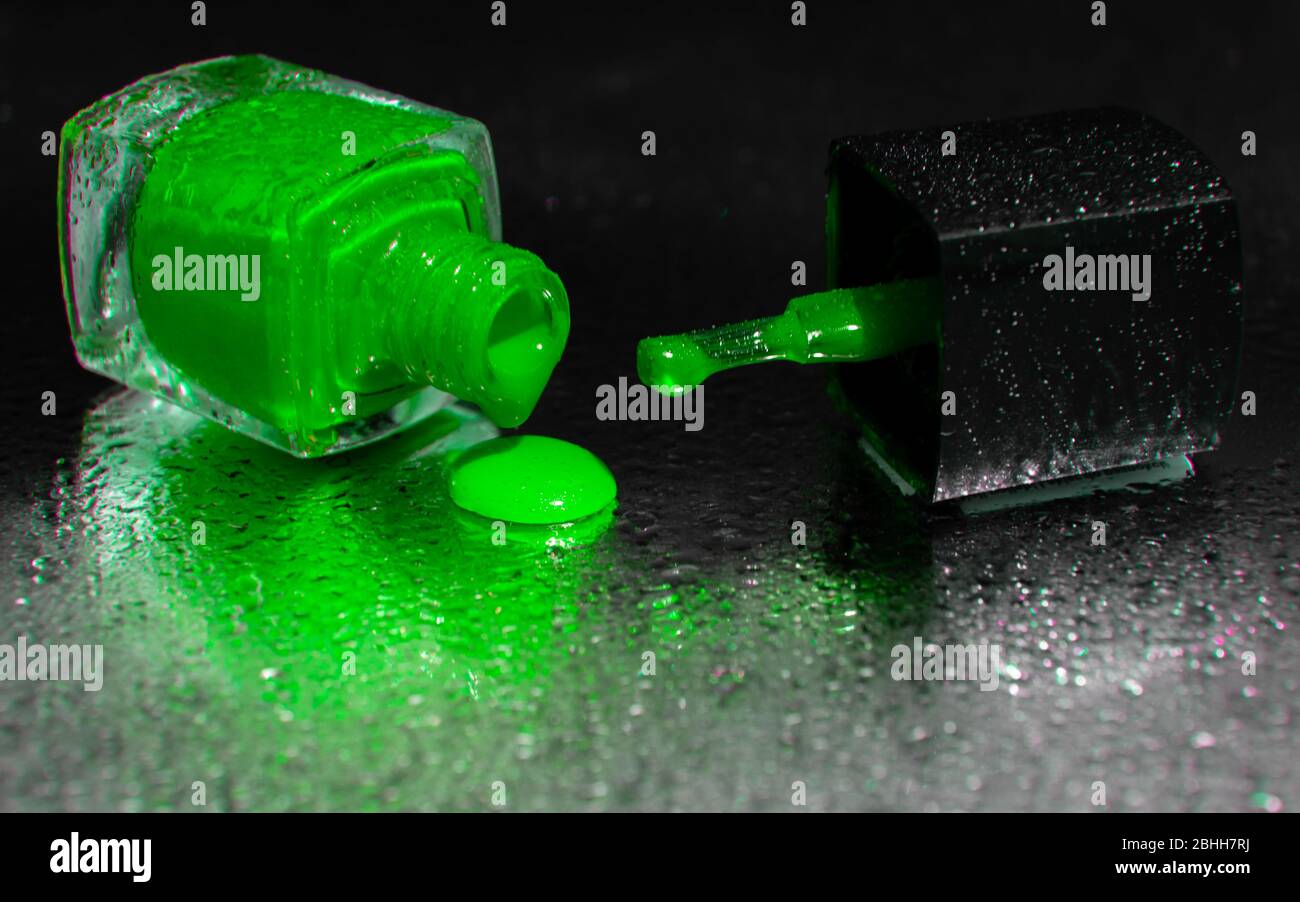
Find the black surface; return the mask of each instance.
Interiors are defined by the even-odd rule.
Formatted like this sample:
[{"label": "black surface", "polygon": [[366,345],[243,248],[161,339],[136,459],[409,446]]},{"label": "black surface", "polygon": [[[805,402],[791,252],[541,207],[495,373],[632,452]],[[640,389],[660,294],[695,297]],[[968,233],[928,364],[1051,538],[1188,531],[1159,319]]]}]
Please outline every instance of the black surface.
[{"label": "black surface", "polygon": [[[790,26],[786,9],[670,7],[614,11],[597,4],[549,9],[517,3],[505,29],[493,29],[478,4],[452,8],[324,6],[290,11],[222,3],[199,29],[172,3],[123,8],[31,3],[4,10],[0,83],[11,298],[6,360],[19,384],[61,389],[83,400],[103,384],[75,367],[58,298],[54,200],[55,160],[39,155],[40,137],[90,101],[146,73],[222,52],[260,51],[474,115],[486,122],[494,135],[508,240],[536,251],[565,277],[576,308],[572,345],[556,383],[598,384],[630,371],[633,342],[644,335],[780,307],[788,295],[791,259],[808,261],[810,286],[822,284],[825,150],[835,136],[1109,104],[1147,110],[1188,136],[1221,167],[1241,205],[1250,334],[1268,338],[1247,349],[1244,386],[1258,380],[1250,367],[1292,339],[1290,307],[1281,300],[1295,276],[1287,255],[1294,227],[1296,125],[1288,67],[1295,12],[1288,4],[1247,4],[1230,8],[1164,3],[1117,4],[1101,29],[1070,3],[1001,4],[976,11],[943,4],[846,8],[818,4],[804,29]],[[1279,411],[1232,427],[1251,436],[1264,431],[1278,451],[1291,421]],[[656,129],[660,152],[652,159],[639,154],[643,130]],[[1243,129],[1260,135],[1260,155],[1240,156]],[[1271,392],[1276,403],[1295,404],[1285,376]]]},{"label": "black surface", "polygon": [[[508,241],[537,252],[567,283],[574,316],[569,348],[528,429],[580,442],[605,458],[620,480],[622,509],[602,616],[619,636],[619,586],[721,584],[728,604],[691,615],[711,625],[706,650],[650,710],[678,718],[636,746],[609,716],[628,707],[570,699],[573,718],[545,739],[533,807],[789,807],[791,775],[807,774],[814,808],[1084,808],[1098,769],[1116,782],[1115,805],[1139,809],[1295,807],[1299,778],[1292,754],[1300,658],[1286,639],[1300,590],[1296,424],[1300,422],[1296,206],[1300,201],[1294,57],[1300,10],[1295,4],[1110,3],[1108,26],[1090,26],[1088,3],[880,4],[851,8],[812,1],[806,28],[790,26],[788,4],[579,6],[510,2],[507,28],[491,28],[488,5],[303,7],[210,2],[207,27],[191,27],[188,4],[6,6],[0,13],[0,165],[7,236],[0,479],[10,591],[32,578],[31,508],[49,495],[59,460],[81,452],[82,415],[107,386],[75,365],[60,296],[55,234],[55,159],[40,155],[40,137],[94,99],[144,74],[224,52],[263,52],[481,118],[493,132]],[[833,137],[1109,104],[1143,109],[1180,130],[1216,162],[1237,195],[1245,259],[1246,333],[1239,387],[1257,394],[1258,416],[1235,416],[1191,485],[1148,495],[1122,495],[970,520],[914,518],[903,535],[815,371],[765,367],[732,373],[709,386],[706,429],[692,434],[670,424],[597,422],[594,387],[633,375],[634,341],[643,336],[778,310],[788,297],[791,260],[807,260],[811,288],[823,284],[824,168]],[[861,647],[835,646],[837,606],[903,597],[903,613],[871,612],[878,635],[924,630],[927,641],[997,635],[1019,656],[1024,692],[907,694],[908,685],[866,680]],[[102,782],[115,753],[90,734],[74,737],[82,755],[56,755],[66,722],[20,723],[21,705],[4,705],[11,757],[0,808],[130,807],[131,789]],[[259,795],[246,789],[229,797],[230,807],[314,807],[309,790]],[[807,520],[816,566],[800,573],[787,540],[790,520]],[[1106,555],[1086,557],[1092,520],[1113,524]],[[471,805],[454,794],[380,804],[431,807]],[[1240,676],[1235,661],[1253,649],[1264,666],[1253,680]],[[40,394],[57,392],[59,416],[40,417]],[[1244,129],[1258,134],[1258,156],[1239,153]],[[657,132],[658,156],[639,153],[645,129]],[[336,787],[332,797],[348,808],[368,802]],[[332,773],[337,785],[365,780],[354,771]]]}]

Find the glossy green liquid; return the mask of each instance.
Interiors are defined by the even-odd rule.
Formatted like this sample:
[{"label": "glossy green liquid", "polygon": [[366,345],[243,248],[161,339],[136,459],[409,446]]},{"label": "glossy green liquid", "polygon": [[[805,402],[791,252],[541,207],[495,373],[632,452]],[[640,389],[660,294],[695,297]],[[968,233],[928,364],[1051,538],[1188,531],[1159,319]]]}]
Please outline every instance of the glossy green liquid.
[{"label": "glossy green liquid", "polygon": [[489,519],[528,524],[551,524],[569,522],[592,516],[610,506],[616,498],[616,482],[605,464],[588,451],[574,444],[551,438],[535,436],[511,436],[487,441],[460,455],[451,466],[450,493],[455,504]]},{"label": "glossy green liquid", "polygon": [[937,279],[900,280],[873,286],[838,289],[796,297],[780,315],[668,336],[644,339],[637,346],[637,369],[642,382],[668,392],[699,384],[716,373],[736,367],[779,360],[803,364],[859,362],[890,356],[908,348],[938,341],[943,291]]},{"label": "glossy green liquid", "polygon": [[[334,94],[288,90],[231,101],[188,119],[157,149],[131,224],[132,275],[139,317],[150,341],[185,380],[277,429],[299,436],[301,454],[330,446],[338,428],[384,412],[429,384],[479,404],[497,425],[515,426],[529,415],[568,337],[567,299],[559,282],[532,254],[487,239],[479,176],[460,153],[430,147],[422,140],[448,126],[450,120]],[[177,247],[214,271],[212,258],[257,257],[260,283],[256,301],[241,300],[241,292],[211,277],[182,289],[158,284],[159,257],[175,257]],[[345,134],[355,137],[355,155],[345,153]]]},{"label": "glossy green liquid", "polygon": [[[301,283],[311,276],[291,261],[290,234],[294,212],[357,163],[342,153],[341,135],[344,130],[367,136],[383,149],[413,140],[431,129],[426,117],[321,93],[287,92],[231,102],[189,121],[157,151],[154,165],[145,183],[133,224],[132,265],[139,314],[150,339],[175,367],[216,395],[281,429],[295,429],[302,394],[340,402],[344,392],[361,385],[363,404],[372,405],[378,393],[407,394],[416,389],[391,368],[348,368],[372,336],[338,328],[338,337],[353,340],[331,359],[322,353],[297,361],[286,338],[295,314],[306,314]],[[260,255],[260,298],[246,303],[233,290],[159,291],[153,287],[156,255],[172,255],[179,245],[186,255]],[[450,231],[466,229],[465,217],[443,203],[424,209]],[[328,423],[333,405],[327,402],[314,412],[313,421]],[[449,167],[464,179],[466,168],[448,160]],[[333,298],[317,298],[319,306],[332,306]]]}]

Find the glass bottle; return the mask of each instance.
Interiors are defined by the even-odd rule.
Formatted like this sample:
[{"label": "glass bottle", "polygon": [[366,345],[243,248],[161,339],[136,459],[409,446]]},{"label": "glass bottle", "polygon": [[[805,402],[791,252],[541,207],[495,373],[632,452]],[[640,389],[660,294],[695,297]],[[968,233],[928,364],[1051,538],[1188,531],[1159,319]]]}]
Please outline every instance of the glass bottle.
[{"label": "glass bottle", "polygon": [[83,366],[302,457],[320,456],[381,438],[430,414],[456,398],[474,402],[499,426],[518,426],[531,412],[564,348],[569,328],[568,298],[560,281],[533,253],[503,244],[492,150],[485,126],[471,119],[264,56],[238,56],[195,63],[142,79],[77,114],[63,127],[59,189],[61,265],[74,347]]}]

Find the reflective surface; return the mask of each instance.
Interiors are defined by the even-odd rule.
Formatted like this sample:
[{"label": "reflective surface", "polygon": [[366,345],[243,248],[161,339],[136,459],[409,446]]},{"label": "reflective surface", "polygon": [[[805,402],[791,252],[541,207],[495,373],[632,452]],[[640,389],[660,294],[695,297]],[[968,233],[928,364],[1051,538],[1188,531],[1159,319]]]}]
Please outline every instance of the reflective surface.
[{"label": "reflective surface", "polygon": [[[1252,808],[1280,805],[1293,780],[1294,654],[1283,642],[1300,579],[1286,524],[1298,521],[1293,500],[1280,520],[1224,514],[1225,492],[1242,493],[1263,513],[1292,480],[1289,466],[1224,482],[1203,477],[1180,487],[965,519],[923,517],[860,461],[847,432],[775,473],[775,439],[732,450],[754,484],[679,493],[719,460],[624,458],[615,467],[626,490],[614,528],[566,547],[522,536],[495,546],[487,522],[456,513],[445,488],[443,454],[492,433],[476,416],[446,417],[388,444],[330,461],[299,462],[130,392],[104,400],[90,412],[79,453],[59,467],[48,497],[6,524],[29,563],[8,575],[5,635],[104,644],[104,690],[87,694],[77,684],[9,683],[1,696],[7,805],[17,808],[188,808],[198,780],[212,809],[489,809],[503,797],[508,808],[789,808],[795,781],[805,784],[810,808],[1088,808],[1093,780],[1105,780],[1112,808]],[[917,636],[935,644],[985,642],[1002,646],[998,687],[891,680],[892,648]],[[797,511],[809,530],[805,548],[772,510]],[[1253,545],[1251,568],[1216,549],[1245,538]],[[1112,524],[1107,548],[1089,544],[1093,519]],[[1245,651],[1261,661],[1256,677],[1240,674]],[[768,497],[753,490],[776,481],[789,488]]]}]

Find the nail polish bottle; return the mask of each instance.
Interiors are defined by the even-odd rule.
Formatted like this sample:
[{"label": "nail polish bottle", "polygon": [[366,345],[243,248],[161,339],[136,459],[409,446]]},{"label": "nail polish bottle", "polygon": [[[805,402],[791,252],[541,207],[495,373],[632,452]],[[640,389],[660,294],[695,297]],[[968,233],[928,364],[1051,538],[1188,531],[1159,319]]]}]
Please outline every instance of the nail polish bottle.
[{"label": "nail polish bottle", "polygon": [[516,426],[529,416],[565,346],[569,328],[568,300],[561,281],[534,254],[502,243],[495,171],[488,134],[481,122],[264,56],[238,56],[196,63],[142,79],[80,112],[62,130],[59,195],[63,284],[74,345],[81,365],[301,457],[315,457],[371,442],[425,417],[456,398],[474,402],[499,426]]},{"label": "nail polish bottle", "polygon": [[835,364],[831,393],[861,429],[863,449],[905,494],[930,502],[957,501],[980,510],[993,492],[1052,486],[1039,499],[1188,474],[1191,455],[1213,449],[1233,406],[1242,327],[1241,257],[1235,201],[1221,173],[1184,135],[1149,116],[1116,107],[837,139],[831,146],[826,231],[830,290],[794,299],[780,316],[643,341],[638,349],[638,371],[647,384],[694,383],[721,369],[775,360]]}]

